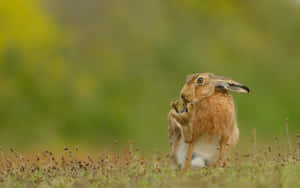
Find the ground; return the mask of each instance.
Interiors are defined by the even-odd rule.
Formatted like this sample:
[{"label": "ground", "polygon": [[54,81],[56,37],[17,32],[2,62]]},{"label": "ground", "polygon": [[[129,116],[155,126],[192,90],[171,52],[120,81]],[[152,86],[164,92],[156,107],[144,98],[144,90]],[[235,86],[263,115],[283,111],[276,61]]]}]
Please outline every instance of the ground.
[{"label": "ground", "polygon": [[47,150],[39,153],[27,155],[19,153],[13,149],[6,151],[1,151],[0,160],[0,187],[131,187],[192,187],[219,187],[223,188],[240,187],[246,188],[251,187],[300,187],[300,144],[292,143],[285,146],[276,142],[274,145],[258,147],[262,149],[253,149],[253,152],[247,153],[232,152],[227,161],[227,166],[222,168],[205,168],[198,170],[192,170],[185,172],[170,167],[170,161],[167,154],[157,152],[150,155],[145,154],[131,144],[128,148],[118,152],[103,152],[91,155],[81,153],[78,148],[64,148],[61,152],[55,153]]}]

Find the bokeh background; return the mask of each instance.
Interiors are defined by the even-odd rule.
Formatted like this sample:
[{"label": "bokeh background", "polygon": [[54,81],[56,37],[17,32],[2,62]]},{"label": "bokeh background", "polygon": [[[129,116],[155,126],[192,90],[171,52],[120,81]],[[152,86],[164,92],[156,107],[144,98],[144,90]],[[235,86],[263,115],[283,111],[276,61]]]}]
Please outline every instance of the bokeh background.
[{"label": "bokeh background", "polygon": [[[295,0],[226,1],[168,0],[87,0],[1,0],[0,5],[0,145],[25,150],[40,148],[57,147],[64,145],[78,145],[89,148],[98,148],[121,147],[127,145],[129,140],[148,151],[155,148],[167,151],[168,147],[167,134],[167,117],[170,101],[177,99],[187,74],[198,72],[211,72],[238,80],[249,86],[252,91],[250,95],[234,94],[238,111],[238,120],[241,132],[241,143],[247,143],[251,137],[253,129],[257,130],[258,140],[272,140],[274,135],[285,137],[285,118],[289,117],[289,129],[291,136],[300,130],[300,102],[299,98],[300,86],[300,2]],[[118,139],[118,144],[113,143]]]}]

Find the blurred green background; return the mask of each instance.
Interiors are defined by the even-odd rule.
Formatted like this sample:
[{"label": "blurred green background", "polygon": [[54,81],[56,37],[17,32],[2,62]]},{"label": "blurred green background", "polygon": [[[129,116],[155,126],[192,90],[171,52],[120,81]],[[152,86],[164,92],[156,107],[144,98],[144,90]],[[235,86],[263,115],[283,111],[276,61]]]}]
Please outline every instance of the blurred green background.
[{"label": "blurred green background", "polygon": [[285,117],[289,118],[290,134],[300,131],[299,105],[300,77],[300,4],[295,0],[226,1],[168,0],[91,0],[87,1],[77,0],[1,0],[0,5],[0,142],[1,146],[14,147],[25,150],[35,148],[53,147],[64,145],[80,145],[92,148],[104,148],[113,145],[114,140],[118,140],[118,146],[127,145],[129,140],[146,149],[158,148],[164,150],[168,150],[167,131],[167,117],[170,101],[177,99],[186,75],[195,72],[210,72],[232,78],[249,86],[253,92],[249,95],[234,94],[238,111],[238,118],[242,142],[256,127],[258,138],[267,140],[276,135],[285,135]]}]

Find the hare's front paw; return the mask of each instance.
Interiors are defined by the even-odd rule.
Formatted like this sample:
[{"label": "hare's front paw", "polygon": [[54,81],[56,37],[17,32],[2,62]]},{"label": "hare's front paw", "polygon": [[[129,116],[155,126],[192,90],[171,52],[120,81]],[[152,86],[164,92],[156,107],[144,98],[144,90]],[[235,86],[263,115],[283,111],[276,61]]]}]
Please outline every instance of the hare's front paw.
[{"label": "hare's front paw", "polygon": [[176,109],[175,110],[178,114],[179,110],[179,102],[177,99],[176,101],[172,101],[171,104],[170,104],[172,109]]}]

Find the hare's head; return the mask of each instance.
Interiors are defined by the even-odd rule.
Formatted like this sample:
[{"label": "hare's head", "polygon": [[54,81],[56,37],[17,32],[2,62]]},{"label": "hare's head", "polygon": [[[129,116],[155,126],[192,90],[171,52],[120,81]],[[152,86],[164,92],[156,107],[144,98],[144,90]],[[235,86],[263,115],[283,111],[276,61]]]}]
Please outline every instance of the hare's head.
[{"label": "hare's head", "polygon": [[181,97],[184,104],[190,103],[195,103],[200,101],[204,98],[208,97],[212,95],[217,91],[221,91],[225,92],[228,91],[232,91],[242,93],[249,93],[250,91],[248,87],[236,81],[209,73],[197,73],[195,74],[187,75],[186,82],[180,93],[180,97]]}]

